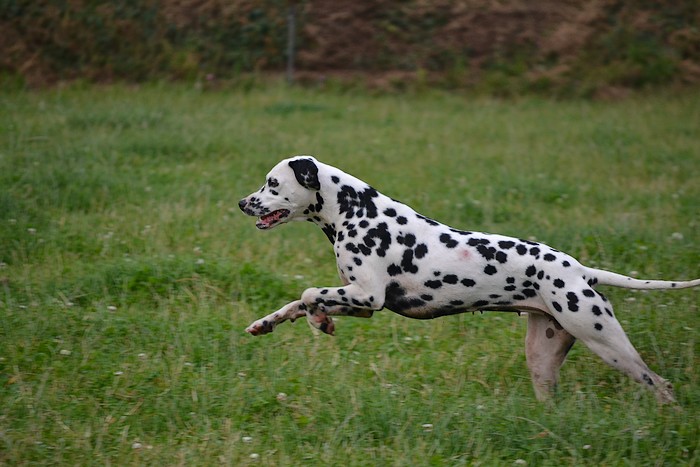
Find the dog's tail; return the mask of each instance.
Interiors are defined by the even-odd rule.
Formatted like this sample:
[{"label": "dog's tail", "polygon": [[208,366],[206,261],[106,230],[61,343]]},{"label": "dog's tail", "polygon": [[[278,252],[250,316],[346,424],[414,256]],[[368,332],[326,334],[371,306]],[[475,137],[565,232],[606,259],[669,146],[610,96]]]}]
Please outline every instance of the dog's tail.
[{"label": "dog's tail", "polygon": [[681,289],[700,286],[700,279],[685,281],[648,280],[643,280],[637,279],[613,272],[591,268],[587,268],[590,275],[597,280],[597,284],[602,285],[608,285],[625,288],[634,289]]}]

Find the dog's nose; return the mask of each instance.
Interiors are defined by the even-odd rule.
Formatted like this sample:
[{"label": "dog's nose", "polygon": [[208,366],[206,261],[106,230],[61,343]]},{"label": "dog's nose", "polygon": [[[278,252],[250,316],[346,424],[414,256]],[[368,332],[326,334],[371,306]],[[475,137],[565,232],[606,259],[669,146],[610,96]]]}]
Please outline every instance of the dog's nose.
[{"label": "dog's nose", "polygon": [[238,204],[240,209],[243,210],[244,210],[247,204],[247,200],[244,198],[245,199],[241,199]]}]

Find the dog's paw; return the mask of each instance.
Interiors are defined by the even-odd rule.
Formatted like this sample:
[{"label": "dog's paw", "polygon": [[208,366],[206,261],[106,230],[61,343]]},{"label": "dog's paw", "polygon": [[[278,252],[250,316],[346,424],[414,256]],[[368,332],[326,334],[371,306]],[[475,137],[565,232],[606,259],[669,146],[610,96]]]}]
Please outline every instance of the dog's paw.
[{"label": "dog's paw", "polygon": [[265,320],[259,320],[254,322],[244,330],[248,333],[254,336],[270,333],[274,330],[274,325],[272,322]]},{"label": "dog's paw", "polygon": [[330,335],[334,335],[335,328],[335,324],[332,318],[331,318],[324,313],[312,315],[308,317],[309,324],[313,327],[325,333]]}]

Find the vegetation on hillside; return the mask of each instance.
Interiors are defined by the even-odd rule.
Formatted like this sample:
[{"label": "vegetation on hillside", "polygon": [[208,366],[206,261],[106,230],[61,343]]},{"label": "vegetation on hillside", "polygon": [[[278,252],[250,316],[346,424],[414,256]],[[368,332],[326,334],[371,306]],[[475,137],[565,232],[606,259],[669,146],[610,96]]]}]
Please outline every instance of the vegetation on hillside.
[{"label": "vegetation on hillside", "polygon": [[46,0],[1,0],[0,11],[0,71],[34,86],[79,78],[95,81],[116,80],[138,81],[160,79],[236,80],[247,74],[282,71],[286,59],[287,17],[290,4],[295,4],[297,23],[296,68],[302,81],[315,84],[336,81],[344,85],[358,83],[393,89],[426,85],[474,89],[500,94],[531,92],[584,96],[609,94],[621,89],[672,84],[686,85],[700,82],[700,3],[694,0],[665,0],[654,2],[619,0],[458,1],[432,0],[353,1],[223,0],[77,0],[65,3]]}]

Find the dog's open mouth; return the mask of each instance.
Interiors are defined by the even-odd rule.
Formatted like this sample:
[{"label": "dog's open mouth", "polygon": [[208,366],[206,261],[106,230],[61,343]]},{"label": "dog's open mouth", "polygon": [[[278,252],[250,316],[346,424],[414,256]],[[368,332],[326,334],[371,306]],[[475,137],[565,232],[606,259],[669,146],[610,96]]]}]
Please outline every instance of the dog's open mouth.
[{"label": "dog's open mouth", "polygon": [[261,216],[256,223],[256,227],[261,230],[268,229],[278,224],[286,219],[289,215],[290,211],[286,209],[280,209],[272,212],[268,214]]}]

